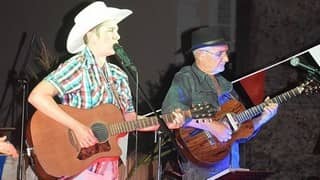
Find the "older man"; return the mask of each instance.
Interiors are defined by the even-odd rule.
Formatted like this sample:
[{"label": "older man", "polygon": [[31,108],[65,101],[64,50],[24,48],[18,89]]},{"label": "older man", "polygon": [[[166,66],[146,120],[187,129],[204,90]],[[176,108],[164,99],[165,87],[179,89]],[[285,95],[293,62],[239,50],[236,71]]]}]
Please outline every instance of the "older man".
[{"label": "older man", "polygon": [[[220,107],[227,102],[233,99],[235,99],[236,95],[233,90],[231,82],[227,81],[220,73],[224,71],[226,63],[229,61],[228,56],[228,46],[225,35],[222,29],[217,27],[206,27],[204,28],[200,28],[192,32],[192,48],[188,51],[193,53],[195,61],[192,66],[188,66],[184,67],[176,74],[168,91],[162,106],[162,112],[165,113],[189,109],[193,104],[210,103],[216,111],[219,111]],[[239,167],[239,149],[238,142],[235,142],[232,146],[230,153],[220,161],[215,163],[212,167],[204,168],[191,163],[192,162],[185,163],[182,167],[185,172],[183,179],[205,179],[220,172],[225,169],[231,167]],[[211,123],[192,120],[186,126],[208,131],[221,142],[226,142],[231,139],[232,131],[228,124],[219,121],[215,121]],[[256,131],[276,114],[278,105],[270,102],[264,109],[261,115],[252,120],[253,126]]]}]

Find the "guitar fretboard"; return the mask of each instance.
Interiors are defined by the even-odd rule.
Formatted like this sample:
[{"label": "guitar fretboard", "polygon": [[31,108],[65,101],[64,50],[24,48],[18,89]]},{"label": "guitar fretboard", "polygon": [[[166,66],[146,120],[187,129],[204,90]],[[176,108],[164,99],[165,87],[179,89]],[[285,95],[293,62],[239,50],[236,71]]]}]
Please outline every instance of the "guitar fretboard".
[{"label": "guitar fretboard", "polygon": [[[110,124],[108,127],[108,130],[111,136],[116,135],[120,133],[124,133],[133,131],[139,129],[154,126],[159,124],[158,122],[158,118],[155,116],[151,116],[153,117],[147,117],[140,119],[131,121],[127,121],[123,122]],[[175,118],[173,114],[171,112],[170,114],[166,114],[161,116],[162,119],[167,123],[167,122],[171,122],[172,123],[174,118]],[[188,111],[182,111],[182,113],[184,117],[185,118],[190,116],[190,112]]]},{"label": "guitar fretboard", "polygon": [[[250,108],[245,111],[242,112],[237,114],[235,117],[240,123],[242,123],[262,113],[265,106],[267,106],[267,103],[269,102],[265,102]],[[297,87],[279,95],[269,100],[271,102],[280,104],[281,103],[285,102],[290,99],[290,98],[298,95],[302,93],[303,89],[304,88],[299,86]]]}]

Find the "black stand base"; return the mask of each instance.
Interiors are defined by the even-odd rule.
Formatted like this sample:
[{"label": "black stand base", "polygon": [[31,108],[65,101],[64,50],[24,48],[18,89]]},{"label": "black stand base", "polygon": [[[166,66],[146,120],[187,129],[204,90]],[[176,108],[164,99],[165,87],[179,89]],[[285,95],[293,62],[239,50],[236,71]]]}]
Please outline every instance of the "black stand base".
[{"label": "black stand base", "polygon": [[210,180],[214,180],[218,179],[219,180],[252,180],[263,180],[267,178],[269,176],[273,174],[273,172],[263,171],[252,171],[248,169],[237,168],[233,169],[234,168],[229,168],[207,179]]}]

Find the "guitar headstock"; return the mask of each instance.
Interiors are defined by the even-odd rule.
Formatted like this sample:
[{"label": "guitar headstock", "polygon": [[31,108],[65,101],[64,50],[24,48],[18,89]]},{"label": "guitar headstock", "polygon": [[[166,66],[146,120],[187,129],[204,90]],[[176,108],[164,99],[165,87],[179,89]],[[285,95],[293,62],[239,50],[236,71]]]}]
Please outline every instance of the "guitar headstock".
[{"label": "guitar headstock", "polygon": [[190,110],[192,118],[197,119],[202,118],[206,118],[214,116],[215,113],[217,112],[211,104],[196,104],[192,105],[192,106]]},{"label": "guitar headstock", "polygon": [[320,85],[319,80],[318,80],[314,78],[310,79],[308,79],[303,83],[299,86],[298,87],[301,94],[303,92],[308,95],[312,94],[319,93],[320,87]]}]

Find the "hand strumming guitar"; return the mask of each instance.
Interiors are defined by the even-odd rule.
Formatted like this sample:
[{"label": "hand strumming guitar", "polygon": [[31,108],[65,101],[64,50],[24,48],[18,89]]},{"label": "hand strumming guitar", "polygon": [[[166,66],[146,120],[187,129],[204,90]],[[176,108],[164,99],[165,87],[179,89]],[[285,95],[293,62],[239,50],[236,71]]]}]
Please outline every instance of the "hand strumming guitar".
[{"label": "hand strumming guitar", "polygon": [[205,123],[207,124],[206,126],[208,127],[207,130],[208,131],[213,135],[221,142],[226,142],[231,139],[232,132],[229,126],[221,122],[215,121],[214,121],[210,123]]},{"label": "hand strumming guitar", "polygon": [[[179,108],[179,110],[176,110],[176,112],[172,112],[173,116],[172,122],[169,121],[165,123],[167,125],[169,129],[176,129],[182,127],[182,126],[184,123],[184,115],[183,117],[182,112]],[[139,120],[147,118],[145,117],[140,115],[136,115],[136,113],[134,112],[130,113],[128,113],[124,114],[124,119],[125,117],[126,121],[130,121],[138,119]],[[137,129],[140,131],[153,131],[157,130],[160,126],[161,125],[153,125],[155,126],[144,127],[146,128]]]},{"label": "hand strumming guitar", "polygon": [[186,126],[188,127],[192,127],[208,131],[213,135],[221,142],[226,142],[231,139],[232,132],[229,126],[221,122],[215,121],[211,122],[210,123],[211,119],[202,118],[204,119],[199,119],[190,121]]},{"label": "hand strumming guitar", "polygon": [[80,123],[79,123],[73,128],[72,129],[75,135],[80,146],[81,147],[89,147],[97,143],[98,143],[98,141],[96,137],[94,135],[91,129],[88,127]]}]

